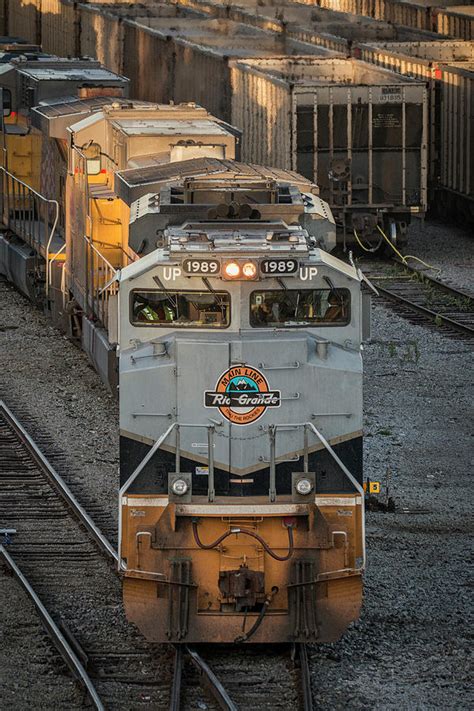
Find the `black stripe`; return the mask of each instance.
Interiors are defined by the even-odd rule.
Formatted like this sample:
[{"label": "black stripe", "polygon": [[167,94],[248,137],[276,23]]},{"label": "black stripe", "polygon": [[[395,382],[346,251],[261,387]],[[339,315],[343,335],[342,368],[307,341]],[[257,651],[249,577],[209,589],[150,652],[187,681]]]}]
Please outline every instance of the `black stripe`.
[{"label": "black stripe", "polygon": [[[349,493],[355,490],[342,472],[327,450],[320,450],[309,455],[309,470],[316,472],[316,493]],[[175,471],[175,455],[160,449],[147,465],[130,488],[129,493],[158,494],[167,492],[168,472]],[[215,486],[217,495],[238,497],[267,494],[269,489],[269,468],[266,467],[242,478],[253,478],[253,483],[242,484],[231,481],[239,478],[236,474],[222,469],[215,469]],[[127,437],[120,436],[121,486],[126,481],[143,459],[151,447]],[[335,452],[360,484],[363,480],[362,460],[363,452],[363,436],[358,436],[333,446]],[[276,471],[277,487],[277,494],[291,494],[291,472],[296,471],[303,471],[303,457],[297,462],[285,462],[277,465]],[[207,475],[196,475],[196,467],[203,467],[201,463],[181,457],[181,472],[192,472],[193,494],[205,495],[207,491]]]}]

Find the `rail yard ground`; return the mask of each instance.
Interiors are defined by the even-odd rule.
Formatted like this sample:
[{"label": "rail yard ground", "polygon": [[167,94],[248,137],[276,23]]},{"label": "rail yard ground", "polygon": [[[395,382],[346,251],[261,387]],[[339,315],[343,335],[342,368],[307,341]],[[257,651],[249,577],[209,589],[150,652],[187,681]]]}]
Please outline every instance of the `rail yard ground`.
[{"label": "rail yard ground", "polygon": [[[468,566],[471,507],[469,444],[471,433],[473,388],[469,376],[472,366],[472,350],[467,341],[448,338],[433,330],[412,324],[373,301],[372,339],[365,347],[365,475],[385,483],[388,475],[396,513],[369,512],[367,519],[368,568],[365,580],[365,602],[361,618],[338,644],[310,647],[314,701],[319,709],[458,709],[469,708],[469,589]],[[32,433],[46,435],[62,458],[61,472],[86,508],[102,512],[111,538],[116,530],[118,474],[118,409],[116,400],[106,391],[83,353],[51,327],[47,319],[4,281],[0,281],[0,345],[3,366],[0,375],[0,395],[12,409],[29,415]],[[27,600],[1,569],[0,652],[0,697],[4,708],[15,710],[87,707],[45,637]],[[442,268],[440,278],[474,293],[472,239],[458,228],[427,222],[423,231],[415,231],[409,251]],[[116,618],[122,620],[119,585],[106,589],[107,577],[94,610],[69,600],[66,623],[81,635],[81,617],[90,617],[90,626],[111,618],[110,609],[116,605]],[[145,677],[142,688],[136,684],[136,708],[168,708],[165,693],[160,701],[149,699]],[[268,694],[275,700],[282,669],[274,672],[268,652]],[[200,693],[191,693],[186,708],[214,708]],[[254,707],[263,708],[264,688],[254,688]],[[222,652],[216,650],[207,658],[219,669]],[[272,708],[287,708],[289,700],[283,695]],[[169,677],[169,665],[162,665],[163,676]],[[8,550],[14,555],[15,541]]]}]

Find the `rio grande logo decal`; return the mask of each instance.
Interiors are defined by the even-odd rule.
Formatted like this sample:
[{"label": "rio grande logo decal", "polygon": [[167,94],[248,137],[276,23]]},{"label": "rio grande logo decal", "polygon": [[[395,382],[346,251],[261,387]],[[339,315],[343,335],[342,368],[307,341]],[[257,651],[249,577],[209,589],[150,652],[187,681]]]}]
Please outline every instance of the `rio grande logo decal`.
[{"label": "rio grande logo decal", "polygon": [[254,422],[262,416],[268,407],[280,407],[281,392],[277,390],[270,390],[267,379],[259,370],[245,365],[238,365],[228,369],[219,377],[214,391],[205,391],[205,408],[217,408],[220,412],[229,422],[239,425],[246,425]]}]

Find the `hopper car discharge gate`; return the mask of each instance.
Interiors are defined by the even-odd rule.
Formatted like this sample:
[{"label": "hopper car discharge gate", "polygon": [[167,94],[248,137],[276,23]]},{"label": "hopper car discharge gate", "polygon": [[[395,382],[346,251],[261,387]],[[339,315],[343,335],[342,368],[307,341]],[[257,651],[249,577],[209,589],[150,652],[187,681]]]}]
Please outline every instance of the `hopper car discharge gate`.
[{"label": "hopper car discharge gate", "polygon": [[[364,503],[364,490],[313,422],[268,425],[270,480],[267,503],[240,505],[235,499],[233,504],[217,502],[214,487],[213,442],[216,430],[215,424],[174,423],[160,436],[120,490],[119,525],[119,569],[129,581],[148,581],[159,586],[164,585],[168,590],[166,637],[171,641],[189,641],[191,595],[200,595],[199,586],[193,579],[191,558],[176,556],[170,559],[170,575],[140,567],[143,547],[148,545],[148,550],[161,548],[162,535],[148,526],[138,527],[135,534],[136,564],[132,569],[123,558],[124,509],[133,505],[140,507],[140,499],[128,495],[130,487],[158,451],[174,433],[175,455],[175,471],[170,473],[168,497],[163,497],[159,505],[169,509],[169,522],[174,532],[179,528],[178,520],[191,519],[193,537],[198,549],[205,551],[213,550],[221,554],[224,541],[233,536],[256,539],[265,553],[278,565],[287,561],[291,567],[290,582],[286,583],[290,622],[289,639],[318,639],[320,634],[315,608],[316,587],[329,581],[363,574],[366,563]],[[309,471],[309,437],[316,438],[327,451],[353,487],[356,498],[352,497],[358,509],[360,542],[355,543],[360,556],[356,557],[354,566],[349,565],[349,543],[347,531],[328,528],[315,546],[324,549],[343,549],[343,566],[319,572],[314,560],[300,556],[294,537],[300,520],[306,519],[308,528],[320,529],[325,518],[318,506],[322,497],[312,496],[315,505],[308,503],[308,496],[298,494],[295,484],[303,478],[309,482],[309,491],[315,491],[315,474]],[[253,623],[248,630],[235,635],[234,642],[244,642],[252,638],[263,624],[268,611],[281,616],[281,610],[272,611],[272,603],[280,589],[275,585],[265,594],[265,572],[250,569],[246,561],[237,568],[220,570],[218,585],[223,600],[233,601],[221,604],[221,611],[234,609],[239,612],[251,610]],[[191,475],[181,471],[180,432],[189,428],[206,429],[209,444],[207,497],[193,501]],[[303,472],[293,472],[292,503],[280,503],[276,494],[276,470],[275,443],[279,431],[303,432]],[[281,555],[254,530],[253,520],[277,516],[287,533],[287,543]],[[217,539],[210,542],[201,538],[200,527],[201,518],[216,517],[227,523],[228,527]],[[334,500],[335,505],[344,506],[351,502],[341,497]],[[177,545],[169,546],[178,555]],[[177,481],[180,485],[175,495]],[[271,639],[264,633],[263,639]]]}]

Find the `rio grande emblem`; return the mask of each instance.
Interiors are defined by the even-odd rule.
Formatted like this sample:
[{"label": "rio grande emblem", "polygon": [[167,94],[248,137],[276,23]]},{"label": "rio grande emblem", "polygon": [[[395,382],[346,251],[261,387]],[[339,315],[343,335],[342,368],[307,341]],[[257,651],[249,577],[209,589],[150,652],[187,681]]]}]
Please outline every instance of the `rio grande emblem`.
[{"label": "rio grande emblem", "polygon": [[229,422],[239,425],[246,425],[254,422],[262,416],[268,407],[280,407],[281,392],[277,390],[270,390],[267,379],[258,369],[239,364],[228,369],[219,377],[214,391],[205,391],[205,408],[217,408],[220,412]]}]

